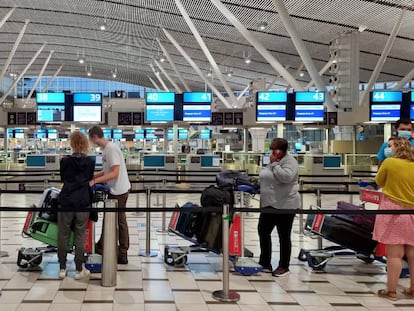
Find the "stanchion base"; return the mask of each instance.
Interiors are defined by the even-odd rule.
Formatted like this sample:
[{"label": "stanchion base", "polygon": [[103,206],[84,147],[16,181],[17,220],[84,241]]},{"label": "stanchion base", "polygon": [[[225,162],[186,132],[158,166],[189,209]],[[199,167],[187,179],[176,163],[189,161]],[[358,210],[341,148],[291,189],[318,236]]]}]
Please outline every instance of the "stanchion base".
[{"label": "stanchion base", "polygon": [[223,290],[217,290],[212,293],[212,297],[217,300],[223,302],[234,302],[239,301],[240,297],[240,295],[235,291],[229,290],[227,296]]},{"label": "stanchion base", "polygon": [[154,257],[158,256],[158,252],[154,251],[151,251],[147,252],[146,250],[140,250],[138,254],[139,256],[146,257]]},{"label": "stanchion base", "polygon": [[167,233],[170,232],[166,229],[157,229],[156,232],[159,233]]},{"label": "stanchion base", "polygon": [[0,257],[8,257],[9,255],[7,251],[0,251]]}]

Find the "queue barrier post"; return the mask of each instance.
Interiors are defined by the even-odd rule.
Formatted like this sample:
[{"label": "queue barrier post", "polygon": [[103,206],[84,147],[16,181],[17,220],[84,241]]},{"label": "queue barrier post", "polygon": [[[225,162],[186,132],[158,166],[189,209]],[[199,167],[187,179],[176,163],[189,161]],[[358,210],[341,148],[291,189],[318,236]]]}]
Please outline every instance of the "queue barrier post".
[{"label": "queue barrier post", "polygon": [[229,243],[228,239],[229,235],[229,217],[230,219],[229,210],[229,204],[224,204],[223,208],[223,212],[222,219],[223,217],[222,226],[222,243],[223,273],[223,289],[212,292],[212,297],[218,301],[227,302],[235,302],[240,299],[240,295],[235,291],[229,289]]},{"label": "queue barrier post", "polygon": [[157,252],[153,251],[151,251],[150,242],[150,229],[151,223],[150,214],[149,210],[151,206],[151,191],[150,187],[147,187],[146,192],[146,202],[147,206],[146,219],[146,246],[144,250],[140,250],[139,252],[139,256],[150,257],[155,257],[157,256]]},{"label": "queue barrier post", "polygon": [[[318,186],[316,189],[316,205],[320,208],[322,208],[322,201],[321,194],[321,190]],[[318,237],[317,241],[318,245],[318,249],[322,249],[323,248],[322,241],[322,237]]]},{"label": "queue barrier post", "polygon": [[[166,206],[166,198],[167,190],[166,192],[167,179],[165,178],[162,179],[163,189],[164,190],[163,192],[162,202],[162,207],[165,208]],[[159,230],[156,231],[158,232],[168,232],[168,230],[166,228],[166,212],[164,211],[162,211],[162,220],[161,229]]]},{"label": "queue barrier post", "polygon": [[[300,209],[303,210],[304,203],[304,199],[302,191],[303,191],[304,184],[303,179],[299,179],[300,200]],[[299,216],[299,233],[302,234],[304,233],[304,217],[302,213]]]},{"label": "queue barrier post", "polygon": [[[117,212],[105,212],[104,221],[103,227],[104,227],[103,251],[102,262],[102,272],[101,285],[105,287],[111,287],[116,286],[117,278],[117,222]],[[114,200],[109,199],[104,202],[104,208],[117,208],[118,202]]]}]

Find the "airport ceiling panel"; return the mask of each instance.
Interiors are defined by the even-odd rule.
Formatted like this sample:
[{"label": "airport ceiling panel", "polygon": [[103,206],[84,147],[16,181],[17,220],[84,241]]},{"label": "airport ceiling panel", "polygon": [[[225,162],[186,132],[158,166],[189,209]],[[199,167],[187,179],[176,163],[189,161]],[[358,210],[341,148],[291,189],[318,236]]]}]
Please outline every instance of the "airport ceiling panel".
[{"label": "airport ceiling panel", "polygon": [[[0,19],[13,7],[18,7],[0,31],[0,63],[4,63],[26,19],[32,20],[29,25],[12,63],[12,69],[21,72],[44,41],[49,43],[27,73],[37,75],[50,51],[56,50],[44,75],[51,75],[64,62],[63,75],[86,76],[85,66],[77,62],[78,55],[84,54],[87,66],[92,66],[93,78],[111,79],[110,71],[117,67],[117,80],[153,87],[148,75],[158,82],[149,65],[153,57],[157,59],[161,53],[155,38],[159,37],[176,63],[187,82],[197,89],[204,89],[205,83],[167,39],[162,31],[162,27],[166,28],[200,67],[204,72],[210,65],[173,0],[113,0],[109,1],[93,0],[1,0],[0,5]],[[410,0],[315,0],[311,1],[295,0],[283,0],[319,71],[329,59],[329,42],[340,33],[357,30],[361,27],[367,27],[361,34],[360,81],[367,81],[403,8],[407,10],[401,29],[378,81],[385,81],[403,76],[414,66],[414,2]],[[277,73],[209,0],[181,0],[220,68],[231,67],[233,75],[225,78],[235,90],[240,90],[252,80],[263,77],[267,80],[273,80]],[[224,4],[261,43],[293,74],[302,62],[271,0],[221,0]],[[163,67],[177,83],[178,78],[168,63],[163,63]],[[249,65],[244,64],[243,55],[247,51],[254,61]],[[310,79],[306,72],[300,79],[305,83]],[[107,27],[106,31],[99,31],[98,26],[104,23]],[[267,28],[259,29],[260,22],[266,22]],[[213,79],[216,86],[222,91],[217,79]],[[162,76],[165,82],[169,85],[166,78]]]}]

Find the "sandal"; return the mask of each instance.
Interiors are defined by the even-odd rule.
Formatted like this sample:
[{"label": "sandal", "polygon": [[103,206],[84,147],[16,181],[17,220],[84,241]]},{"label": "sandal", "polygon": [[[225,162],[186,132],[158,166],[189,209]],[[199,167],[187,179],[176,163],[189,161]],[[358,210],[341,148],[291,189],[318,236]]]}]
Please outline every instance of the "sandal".
[{"label": "sandal", "polygon": [[379,297],[386,298],[390,300],[395,301],[397,300],[397,293],[394,291],[390,291],[386,289],[381,289],[380,291],[379,289],[377,293]]},{"label": "sandal", "polygon": [[413,298],[414,298],[414,290],[413,290],[409,288],[406,288],[403,290],[403,294],[408,297]]}]

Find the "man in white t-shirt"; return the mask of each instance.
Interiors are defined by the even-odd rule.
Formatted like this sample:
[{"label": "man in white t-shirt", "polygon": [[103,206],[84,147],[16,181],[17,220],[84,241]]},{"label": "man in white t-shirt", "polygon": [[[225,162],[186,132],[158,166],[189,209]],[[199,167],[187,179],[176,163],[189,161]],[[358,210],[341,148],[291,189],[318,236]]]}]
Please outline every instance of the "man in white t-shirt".
[{"label": "man in white t-shirt", "polygon": [[[118,264],[128,264],[127,252],[129,248],[129,237],[128,226],[125,211],[129,191],[131,187],[124,159],[121,151],[117,145],[110,141],[106,140],[103,136],[103,130],[98,126],[94,126],[88,132],[90,141],[95,144],[101,147],[103,152],[102,156],[103,166],[103,170],[95,174],[93,179],[90,183],[90,187],[97,183],[105,183],[109,186],[110,190],[109,198],[117,200],[120,211],[118,213],[118,235],[119,241],[118,260]],[[102,252],[103,243],[103,230],[101,237],[96,246],[96,252]]]}]

